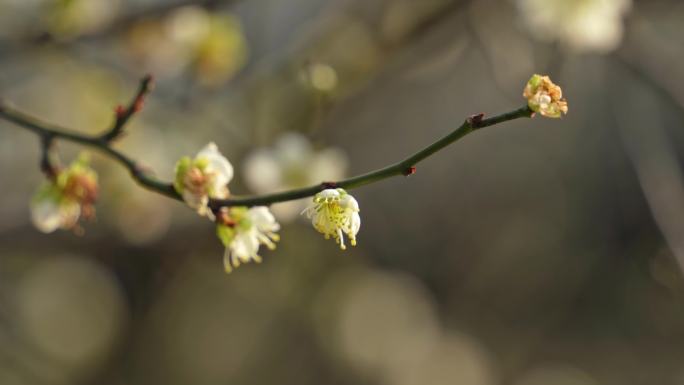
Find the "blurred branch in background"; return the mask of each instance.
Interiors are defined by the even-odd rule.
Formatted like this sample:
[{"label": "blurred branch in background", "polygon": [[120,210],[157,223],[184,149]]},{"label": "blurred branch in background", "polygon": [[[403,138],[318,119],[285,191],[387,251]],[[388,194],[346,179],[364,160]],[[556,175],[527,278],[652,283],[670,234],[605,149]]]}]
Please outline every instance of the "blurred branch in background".
[{"label": "blurred branch in background", "polygon": [[[140,7],[130,7],[121,12],[112,20],[91,31],[81,31],[75,35],[66,37],[57,35],[49,29],[39,30],[29,30],[11,40],[6,39],[0,42],[0,47],[3,54],[11,55],[32,49],[37,45],[51,44],[61,47],[85,41],[92,42],[99,39],[108,38],[126,31],[134,25],[144,19],[160,16],[179,8],[189,6],[196,6],[211,9],[227,6],[244,0],[174,0],[168,1],[155,2],[151,5]],[[118,1],[111,0],[113,4],[118,4]],[[66,2],[62,6],[67,7],[70,5]]]}]

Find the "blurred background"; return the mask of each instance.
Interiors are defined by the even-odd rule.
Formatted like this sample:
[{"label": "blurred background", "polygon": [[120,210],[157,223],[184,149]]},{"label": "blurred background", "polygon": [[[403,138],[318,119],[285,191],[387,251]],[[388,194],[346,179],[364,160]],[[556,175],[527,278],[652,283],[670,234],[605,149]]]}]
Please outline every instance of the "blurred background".
[{"label": "blurred background", "polygon": [[[513,385],[684,384],[684,173],[684,3],[677,0],[198,0],[0,0],[0,96],[26,111],[53,122],[90,134],[100,133],[113,122],[115,105],[129,102],[143,74],[154,73],[158,85],[116,146],[169,181],[175,161],[214,140],[237,169],[231,190],[237,194],[270,192],[361,173],[395,162],[454,129],[471,113],[499,114],[523,106],[522,88],[532,73],[549,74],[563,89],[571,111],[564,119],[517,120],[477,132],[421,163],[413,177],[392,179],[352,191],[362,207],[359,246],[342,252],[300,217],[302,201],[272,206],[283,227],[277,251],[263,251],[264,263],[246,265],[226,276],[222,266],[223,249],[210,223],[179,203],[139,188],[120,166],[96,153],[92,156],[102,184],[96,223],[88,223],[83,237],[65,231],[43,236],[30,224],[29,199],[43,179],[38,166],[41,146],[33,134],[0,120],[0,383],[4,385],[95,384],[401,384]],[[58,151],[65,164],[77,155],[79,147],[60,141]]]}]

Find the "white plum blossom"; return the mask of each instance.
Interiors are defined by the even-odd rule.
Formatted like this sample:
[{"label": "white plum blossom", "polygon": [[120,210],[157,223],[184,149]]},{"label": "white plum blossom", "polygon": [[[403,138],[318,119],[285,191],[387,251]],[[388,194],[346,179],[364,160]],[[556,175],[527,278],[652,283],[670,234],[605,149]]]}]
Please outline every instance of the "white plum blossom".
[{"label": "white plum blossom", "polygon": [[81,212],[79,204],[74,201],[60,199],[55,197],[35,201],[31,205],[31,217],[33,225],[40,231],[44,233],[51,233],[58,229],[68,229],[73,227],[78,221]]},{"label": "white plum blossom", "polygon": [[[283,135],[277,140],[272,148],[259,148],[248,155],[244,161],[244,169],[245,181],[248,187],[257,194],[264,194],[282,190],[298,188],[323,182],[341,179],[345,176],[349,160],[341,149],[331,147],[315,150],[309,140],[301,134],[290,132]],[[272,208],[274,214],[281,221],[287,222],[294,220],[307,204],[306,200],[299,200],[280,203]]]},{"label": "white plum blossom", "polygon": [[208,207],[209,199],[214,198],[223,199],[229,196],[228,183],[232,180],[234,171],[231,164],[219,151],[213,142],[208,144],[192,159],[186,156],[180,159],[176,164],[174,186],[175,190],[182,196],[183,200],[201,216],[206,216],[213,220],[214,216]]},{"label": "white plum blossom", "polygon": [[39,231],[46,233],[50,233],[58,229],[74,229],[79,230],[78,221],[81,216],[88,218],[93,218],[95,213],[94,204],[98,193],[97,174],[89,167],[87,156],[82,155],[64,170],[58,170],[52,179],[44,183],[35,194],[30,205],[32,222]]},{"label": "white plum blossom", "polygon": [[277,232],[280,226],[268,208],[264,206],[251,207],[253,208],[240,207],[222,208],[217,219],[217,235],[225,246],[224,259],[224,270],[229,273],[243,263],[253,261],[260,263],[262,259],[258,252],[260,245],[264,245],[271,250],[275,249],[275,244],[279,239]]},{"label": "white plum blossom", "polygon": [[617,48],[622,38],[623,32],[623,17],[631,7],[632,0],[517,0],[519,10],[526,25],[534,37],[543,41],[559,41],[574,50],[583,51],[609,52]]},{"label": "white plum blossom", "polygon": [[348,237],[352,246],[356,246],[356,236],[360,228],[361,222],[358,203],[354,197],[349,194],[343,189],[339,188],[335,189],[325,189],[314,196],[312,204],[303,211],[310,218],[315,229],[324,235],[326,239],[333,237],[342,250],[346,249],[344,238],[344,234]]}]

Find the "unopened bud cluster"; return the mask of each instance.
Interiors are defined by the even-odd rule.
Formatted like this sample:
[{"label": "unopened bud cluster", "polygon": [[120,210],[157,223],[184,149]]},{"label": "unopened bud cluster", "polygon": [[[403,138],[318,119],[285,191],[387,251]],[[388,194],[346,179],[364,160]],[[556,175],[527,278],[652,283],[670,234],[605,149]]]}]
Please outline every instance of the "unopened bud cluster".
[{"label": "unopened bud cluster", "polygon": [[534,74],[527,83],[522,96],[527,99],[529,108],[533,111],[541,114],[542,116],[552,118],[560,118],[562,114],[567,114],[568,108],[566,100],[562,98],[562,91],[560,87],[552,82],[549,77],[536,74]]}]

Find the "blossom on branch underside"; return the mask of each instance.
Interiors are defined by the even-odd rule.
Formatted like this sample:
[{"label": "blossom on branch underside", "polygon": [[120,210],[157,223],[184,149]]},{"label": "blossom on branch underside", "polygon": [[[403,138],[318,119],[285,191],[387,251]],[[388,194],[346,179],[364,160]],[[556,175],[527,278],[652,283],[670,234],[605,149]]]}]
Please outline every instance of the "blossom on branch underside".
[{"label": "blossom on branch underside", "polygon": [[186,156],[178,161],[175,168],[174,189],[180,194],[187,205],[196,210],[199,215],[208,217],[213,220],[214,216],[208,205],[210,198],[224,199],[229,196],[228,183],[233,179],[233,168],[231,164],[218,150],[217,146],[213,142],[208,144],[192,159]]},{"label": "blossom on branch underside", "polygon": [[217,235],[225,247],[224,258],[224,270],[229,273],[241,264],[253,261],[259,263],[263,260],[257,252],[262,244],[271,250],[275,249],[275,244],[279,239],[277,232],[281,228],[267,207],[263,206],[251,207],[253,208],[241,207],[222,208],[217,215]]},{"label": "blossom on branch underside", "polygon": [[87,219],[94,218],[95,212],[94,203],[97,197],[98,192],[97,173],[89,167],[89,161],[87,156],[83,154],[63,170],[58,171],[52,180],[47,181],[38,189],[33,198],[30,206],[32,221],[35,227],[42,232],[50,233],[58,229],[74,229],[79,230],[78,221],[81,216]]},{"label": "blossom on branch underside", "polygon": [[326,189],[316,194],[313,199],[313,203],[304,210],[303,214],[310,218],[315,229],[324,235],[326,239],[333,238],[343,251],[347,248],[344,241],[344,234],[348,237],[352,246],[356,246],[356,236],[360,228],[361,222],[358,203],[354,197],[349,194],[343,189],[339,188],[335,189]]}]

